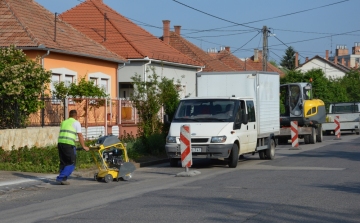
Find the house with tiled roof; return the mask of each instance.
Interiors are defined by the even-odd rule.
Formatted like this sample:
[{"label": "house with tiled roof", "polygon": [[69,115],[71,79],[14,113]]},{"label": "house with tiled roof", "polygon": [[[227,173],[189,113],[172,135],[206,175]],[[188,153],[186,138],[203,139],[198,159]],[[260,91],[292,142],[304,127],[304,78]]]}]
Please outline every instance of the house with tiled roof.
[{"label": "house with tiled roof", "polygon": [[181,36],[181,26],[174,26],[174,31],[170,31],[170,20],[163,20],[163,36],[159,39],[161,39],[167,44],[173,47],[184,54],[196,61],[201,62],[205,67],[201,71],[208,72],[220,72],[233,71],[235,70],[225,64],[219,60],[190,42]]},{"label": "house with tiled roof", "polygon": [[181,81],[182,87],[182,96],[195,95],[195,82],[196,72],[204,66],[197,61],[180,52],[168,44],[165,43],[109,7],[100,0],[86,0],[73,8],[61,14],[59,17],[70,24],[95,41],[99,43],[111,51],[129,60],[118,72],[119,94],[119,98],[128,98],[133,91],[131,76],[132,77],[136,74],[143,76],[143,81],[147,80],[148,75],[152,75],[153,68],[158,76]]},{"label": "house with tiled roof", "polygon": [[[305,62],[302,64],[298,65],[297,63],[295,64],[296,68],[294,69],[304,72],[306,72],[313,69],[319,69],[323,70],[324,73],[327,78],[341,78],[345,76],[345,74],[351,70],[351,68],[345,65],[344,59],[341,60],[343,61],[338,61],[337,57],[336,56],[334,61],[329,60],[329,51],[327,50],[325,54],[325,58],[321,57],[322,56],[317,55],[312,58],[306,58]],[[296,58],[298,58],[298,53],[296,53]],[[297,59],[294,61],[298,61]]]},{"label": "house with tiled roof", "polygon": [[[257,49],[254,49],[254,55],[248,58],[245,58],[244,61],[247,65],[251,66],[254,70],[261,71],[263,70],[263,60],[262,51]],[[266,67],[267,68],[266,71],[269,72],[275,72],[279,73],[280,77],[284,77],[285,75],[285,73],[281,70],[269,62],[267,62]]]},{"label": "house with tiled roof", "polygon": [[127,61],[124,57],[118,55],[108,50],[100,44],[87,37],[70,25],[60,19],[33,0],[0,0],[0,47],[7,47],[11,45],[15,45],[22,50],[29,58],[34,59],[40,55],[43,67],[47,70],[52,71],[52,83],[49,90],[53,90],[53,83],[60,81],[71,83],[75,82],[85,76],[88,80],[91,78],[104,88],[110,96],[116,97],[116,80],[118,67]]},{"label": "house with tiled roof", "polygon": [[244,61],[232,54],[230,50],[230,47],[226,46],[228,47],[222,47],[219,52],[212,53],[213,56],[219,60],[233,69],[237,71],[253,71],[255,70],[251,65],[246,63],[246,61]]},{"label": "house with tiled roof", "polygon": [[[0,47],[8,47],[13,44],[19,49],[23,50],[27,57],[34,60],[40,56],[43,68],[52,72],[51,83],[48,90],[45,93],[51,96],[51,92],[54,88],[54,82],[76,83],[82,78],[89,81],[93,81],[97,85],[103,88],[111,98],[117,97],[117,83],[118,71],[127,61],[125,58],[109,50],[105,47],[97,42],[91,39],[67,23],[60,19],[57,15],[50,12],[33,0],[0,0]],[[85,130],[83,135],[87,138],[93,136],[99,136],[109,129],[115,134],[119,129],[117,125],[105,127],[105,115],[102,110],[89,112],[85,112],[86,102],[75,103],[69,99],[69,103],[66,103],[68,110],[77,109],[79,116],[79,120]],[[40,112],[31,114],[29,120],[32,124],[45,126],[58,124],[68,115],[64,113],[65,105],[61,104],[59,100],[47,100],[41,115],[45,118],[40,121]],[[56,129],[49,130],[53,135],[54,143],[56,143],[56,136],[60,130]],[[118,117],[116,112],[110,110],[106,111],[117,115],[109,116],[114,120]],[[114,105],[112,110],[116,110]]]},{"label": "house with tiled roof", "polygon": [[[245,61],[239,58],[232,54],[229,47],[224,47],[220,49],[220,51],[210,49],[207,52],[198,47],[187,40],[181,36],[181,26],[174,26],[174,31],[170,31],[170,20],[163,20],[163,35],[161,38],[164,42],[170,45],[195,60],[199,61],[205,65],[205,68],[201,71],[208,72],[218,72],[241,71],[262,71],[262,59],[258,57],[254,61],[254,57],[248,58]],[[278,72],[280,76],[284,76],[284,74],[281,70],[269,63],[268,62],[267,71],[272,72]]]}]

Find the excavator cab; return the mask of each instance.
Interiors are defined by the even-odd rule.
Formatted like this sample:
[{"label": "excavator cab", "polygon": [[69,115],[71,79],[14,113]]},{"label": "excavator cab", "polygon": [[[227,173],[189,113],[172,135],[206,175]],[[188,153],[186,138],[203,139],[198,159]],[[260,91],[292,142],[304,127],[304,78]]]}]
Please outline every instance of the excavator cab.
[{"label": "excavator cab", "polygon": [[321,100],[312,98],[312,87],[311,83],[302,82],[300,83],[294,83],[284,84],[280,86],[280,101],[281,105],[280,110],[280,126],[290,126],[290,121],[298,121],[298,126],[309,126],[324,123],[326,116],[325,103]]}]

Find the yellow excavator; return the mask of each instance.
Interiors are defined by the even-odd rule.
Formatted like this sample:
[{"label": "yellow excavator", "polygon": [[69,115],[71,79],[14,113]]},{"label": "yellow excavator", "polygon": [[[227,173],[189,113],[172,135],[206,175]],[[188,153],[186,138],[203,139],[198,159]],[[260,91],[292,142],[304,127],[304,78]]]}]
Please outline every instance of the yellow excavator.
[{"label": "yellow excavator", "polygon": [[298,125],[298,136],[300,139],[304,139],[305,144],[314,144],[317,142],[322,142],[323,140],[322,123],[324,123],[326,119],[326,114],[325,103],[319,99],[313,99],[312,92],[312,85],[310,80],[310,83],[303,82],[297,83],[292,83],[280,85],[280,135],[278,138],[278,143],[286,143],[291,137],[291,121],[297,121]]}]

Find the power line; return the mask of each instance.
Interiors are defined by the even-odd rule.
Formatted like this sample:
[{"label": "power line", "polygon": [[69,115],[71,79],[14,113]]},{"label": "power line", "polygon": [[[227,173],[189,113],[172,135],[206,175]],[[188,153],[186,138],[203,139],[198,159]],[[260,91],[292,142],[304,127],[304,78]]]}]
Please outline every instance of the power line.
[{"label": "power line", "polygon": [[243,24],[238,23],[225,19],[219,17],[208,13],[202,11],[198,9],[192,7],[188,5],[182,3],[176,0],[172,0],[175,2],[189,8],[202,13],[207,15],[218,19],[224,21],[235,24],[237,25],[246,27],[258,30],[262,30],[261,29],[249,26],[247,26]]},{"label": "power line", "polygon": [[[345,0],[329,4],[321,6],[303,10],[285,14],[268,18],[257,20],[249,22],[242,23],[240,24],[224,19],[221,18],[202,11],[182,3],[175,0],[172,0],[178,3],[194,10],[219,19],[225,21],[235,24],[235,25],[223,27],[214,28],[212,29],[202,30],[198,31],[198,32],[213,31],[225,28],[237,26],[243,26],[254,29],[259,30],[259,28],[258,28],[247,26],[244,24],[249,24],[257,22],[269,20],[283,17],[301,13],[314,10],[321,8],[328,7],[334,5],[343,3],[348,1],[350,0]],[[196,33],[198,33],[197,32],[193,32]]]}]

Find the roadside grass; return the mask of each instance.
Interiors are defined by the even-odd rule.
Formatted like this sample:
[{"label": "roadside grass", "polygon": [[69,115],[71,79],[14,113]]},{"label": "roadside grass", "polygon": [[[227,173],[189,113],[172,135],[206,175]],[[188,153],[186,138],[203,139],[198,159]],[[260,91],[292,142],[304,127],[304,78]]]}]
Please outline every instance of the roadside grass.
[{"label": "roadside grass", "polygon": [[[59,169],[59,158],[57,146],[55,145],[44,147],[23,147],[6,151],[0,147],[0,170],[43,173],[58,173]],[[147,160],[151,161],[159,157],[163,158],[165,153],[164,148],[165,143],[159,135],[151,137],[146,141],[152,146],[158,149],[148,150],[144,145],[144,141],[129,135],[120,139],[127,149],[129,159],[133,162],[146,162]],[[92,168],[95,167],[95,162],[91,153],[83,150],[77,150],[76,170]],[[85,145],[94,145],[97,140],[85,141]]]}]

